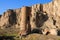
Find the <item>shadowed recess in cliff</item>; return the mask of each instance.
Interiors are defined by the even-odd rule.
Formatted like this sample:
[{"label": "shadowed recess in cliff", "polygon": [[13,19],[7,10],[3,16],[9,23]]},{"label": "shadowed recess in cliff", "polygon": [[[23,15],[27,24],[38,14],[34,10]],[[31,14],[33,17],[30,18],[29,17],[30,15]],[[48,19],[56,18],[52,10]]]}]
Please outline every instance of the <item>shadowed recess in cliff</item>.
[{"label": "shadowed recess in cliff", "polygon": [[1,17],[3,15],[0,15],[0,19]]},{"label": "shadowed recess in cliff", "polygon": [[55,18],[54,20],[52,16],[53,24],[54,25],[56,25],[56,21]]},{"label": "shadowed recess in cliff", "polygon": [[59,37],[60,35],[60,30],[56,30],[58,31],[57,34]]},{"label": "shadowed recess in cliff", "polygon": [[12,12],[11,13],[9,17],[9,23],[12,25],[17,23],[16,13],[12,10],[8,9]]},{"label": "shadowed recess in cliff", "polygon": [[[46,15],[42,14],[45,12],[39,13],[37,11],[36,20],[36,27],[39,28],[43,26],[44,22],[48,20],[48,17],[46,13]],[[41,29],[34,29],[33,28],[32,33],[38,33],[42,34],[42,33]],[[41,16],[38,16],[39,15]]]},{"label": "shadowed recess in cliff", "polygon": [[31,31],[31,35],[33,33],[42,34],[42,33],[41,29],[34,29]]},{"label": "shadowed recess in cliff", "polygon": [[[39,10],[36,12],[36,25],[37,25],[37,27],[41,27],[44,24],[44,22],[48,20],[48,15],[47,15],[47,12],[45,12],[43,11],[43,5],[42,4],[40,4],[41,6],[40,6],[40,10]],[[44,13],[46,13],[44,14]]]},{"label": "shadowed recess in cliff", "polygon": [[27,14],[28,12],[27,17],[27,18],[28,30],[27,32],[29,33],[27,34],[31,33],[31,28],[30,19],[31,11],[31,7],[28,7],[27,10]]}]

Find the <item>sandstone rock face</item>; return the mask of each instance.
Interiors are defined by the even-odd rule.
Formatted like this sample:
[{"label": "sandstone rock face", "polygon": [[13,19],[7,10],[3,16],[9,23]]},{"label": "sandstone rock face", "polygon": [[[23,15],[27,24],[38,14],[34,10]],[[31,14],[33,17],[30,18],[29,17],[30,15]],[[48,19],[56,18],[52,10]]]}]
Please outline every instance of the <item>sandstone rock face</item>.
[{"label": "sandstone rock face", "polygon": [[[60,11],[59,10],[60,10],[60,7],[59,7],[60,5],[59,5],[60,3],[59,2],[60,2],[60,0],[53,0],[54,1],[48,4],[45,4],[43,5],[43,11],[46,11],[47,12],[48,16],[49,17],[48,20],[44,23],[44,25],[43,25],[44,27],[48,27],[49,29],[51,29],[50,31],[52,32],[51,34],[53,34],[54,35],[55,34],[56,35],[57,34],[56,28],[57,30],[60,29],[60,21],[59,20],[60,20]],[[54,34],[52,29],[54,29]],[[58,29],[57,28],[58,28]],[[52,31],[51,30],[52,30]]]},{"label": "sandstone rock face", "polygon": [[[27,13],[28,15],[27,11],[27,7],[23,7],[21,10],[21,19],[20,26],[20,30],[21,34],[25,34],[26,34],[27,28]],[[25,33],[23,33],[23,32],[24,32]]]},{"label": "sandstone rock face", "polygon": [[[56,28],[56,27],[60,28],[60,24],[59,26],[60,22],[59,19],[60,21],[60,10],[59,12],[60,8],[60,6],[59,8],[60,4],[59,6],[60,2],[59,4],[60,0],[54,0],[54,1],[48,4],[43,5],[43,10],[46,11],[49,17],[48,21],[46,23],[47,26],[51,25],[49,26],[52,28]],[[50,24],[47,24],[48,23]]]},{"label": "sandstone rock face", "polygon": [[1,28],[7,27],[11,27],[11,26],[16,24],[16,13],[12,10],[8,9],[10,10],[6,10],[8,11],[6,12],[1,16],[0,23]]},{"label": "sandstone rock face", "polygon": [[[18,29],[19,28],[19,30],[20,31],[19,34],[24,35],[28,34],[30,32],[33,30],[34,32],[36,32],[36,30],[41,30],[41,31],[38,32],[41,32],[42,30],[45,30],[47,27],[49,30],[48,30],[50,32],[50,34],[52,34],[52,35],[57,35],[57,30],[60,29],[60,11],[59,11],[60,10],[60,7],[59,6],[60,6],[60,0],[54,0],[54,1],[48,4],[44,4],[43,6],[42,4],[37,4],[30,7],[22,7],[23,8],[15,9],[15,10],[12,10],[10,9],[5,12],[4,13],[2,16],[0,16],[0,28],[3,29],[7,28],[7,27],[10,28],[10,27],[13,27]],[[43,34],[46,34],[47,33],[47,31],[42,32]],[[54,33],[52,31],[54,31]],[[41,30],[41,29],[43,29]],[[51,31],[51,30],[53,30]]]}]

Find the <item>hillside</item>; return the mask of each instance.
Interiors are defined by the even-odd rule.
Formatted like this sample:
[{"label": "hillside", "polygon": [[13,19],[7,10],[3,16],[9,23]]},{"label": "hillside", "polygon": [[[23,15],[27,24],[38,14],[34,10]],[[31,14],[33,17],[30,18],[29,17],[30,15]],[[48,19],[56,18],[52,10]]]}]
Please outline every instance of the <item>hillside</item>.
[{"label": "hillside", "polygon": [[[8,35],[8,36],[13,36],[13,35],[16,36],[16,35],[20,35],[20,36],[26,35],[27,36],[27,40],[29,36],[27,36],[27,34],[32,36],[33,35],[34,38],[35,36],[34,36],[35,34],[32,33],[39,33],[36,35],[36,38],[38,36],[38,38],[36,40],[38,39],[40,40],[44,40],[45,39],[45,37],[47,38],[46,40],[55,40],[55,38],[59,38],[58,36],[60,36],[60,0],[55,0],[52,2],[48,4],[35,4],[35,5],[28,7],[28,6],[25,6],[21,8],[18,8],[18,9],[9,9],[7,11],[3,13],[3,15],[0,15],[0,35],[5,36]],[[47,35],[53,35],[53,36],[51,36],[51,38],[54,37],[54,39],[49,39],[48,37],[50,37],[50,36]],[[42,36],[41,37],[43,37],[43,38],[39,39],[40,38],[40,33]],[[55,35],[56,37],[54,37]],[[44,36],[45,35],[45,36]],[[32,38],[32,37],[31,37]],[[43,38],[44,38],[44,39]]]}]

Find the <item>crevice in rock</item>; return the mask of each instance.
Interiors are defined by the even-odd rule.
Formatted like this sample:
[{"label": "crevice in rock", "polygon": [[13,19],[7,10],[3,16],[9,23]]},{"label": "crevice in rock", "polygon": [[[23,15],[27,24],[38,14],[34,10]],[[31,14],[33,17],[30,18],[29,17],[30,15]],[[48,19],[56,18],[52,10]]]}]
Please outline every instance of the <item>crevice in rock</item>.
[{"label": "crevice in rock", "polygon": [[19,26],[20,26],[19,22],[18,25]]},{"label": "crevice in rock", "polygon": [[33,18],[33,22],[35,22],[35,18]]},{"label": "crevice in rock", "polygon": [[56,25],[56,21],[55,18],[54,20],[52,16],[53,24],[54,25]]},{"label": "crevice in rock", "polygon": [[43,6],[44,5],[40,4],[40,11],[43,11]]},{"label": "crevice in rock", "polygon": [[3,15],[0,15],[0,19],[1,17]]},{"label": "crevice in rock", "polygon": [[50,32],[47,32],[46,35],[50,34]]},{"label": "crevice in rock", "polygon": [[57,34],[59,37],[60,35],[60,30],[56,30],[58,31]]},{"label": "crevice in rock", "polygon": [[31,33],[31,29],[30,18],[32,16],[31,13],[31,8],[29,7],[26,9],[28,10],[27,13],[27,20],[26,18],[27,22],[27,34],[30,34]]}]

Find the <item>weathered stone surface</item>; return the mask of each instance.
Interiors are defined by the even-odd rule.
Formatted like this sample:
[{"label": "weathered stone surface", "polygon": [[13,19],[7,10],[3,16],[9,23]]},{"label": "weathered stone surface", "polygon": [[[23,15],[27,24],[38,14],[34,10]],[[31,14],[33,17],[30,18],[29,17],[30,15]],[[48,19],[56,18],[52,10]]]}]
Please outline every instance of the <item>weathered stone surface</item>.
[{"label": "weathered stone surface", "polygon": [[[54,1],[48,4],[43,5],[43,10],[46,11],[49,17],[48,22],[45,23],[47,24],[45,25],[49,26],[50,25],[51,28],[56,28],[56,25],[59,29],[60,28],[60,24],[59,26],[60,22],[59,24],[60,20],[59,22],[60,18],[59,14],[60,16],[60,10],[59,12],[60,8],[59,5],[60,7],[60,2],[59,4],[60,0],[54,0]],[[49,23],[48,25],[47,23],[48,23]]]},{"label": "weathered stone surface", "polygon": [[8,11],[4,13],[1,17],[0,24],[1,28],[7,27],[11,27],[12,25],[16,24],[16,14],[13,10],[9,9],[10,10],[6,10]]},{"label": "weathered stone surface", "polygon": [[[46,11],[48,15],[48,16],[49,17],[48,20],[44,23],[43,27],[48,27],[50,30],[52,30],[51,32],[52,32],[53,35],[54,35],[53,30],[52,29],[54,29],[56,35],[57,34],[57,31],[58,29],[60,29],[60,25],[59,25],[60,24],[60,21],[59,20],[60,20],[60,11],[59,10],[60,10],[60,7],[59,6],[60,6],[60,3],[59,2],[60,2],[60,0],[53,0],[54,1],[48,4],[45,4],[43,5],[43,11]],[[56,29],[57,29],[57,30]]]},{"label": "weathered stone surface", "polygon": [[[18,9],[12,10],[11,9],[6,11],[7,12],[3,12],[5,13],[0,17],[0,28],[3,29],[9,27],[7,28],[12,27],[14,27],[18,29],[19,27],[20,31],[19,29],[20,32],[18,32],[22,35],[25,35],[33,30],[35,33],[36,29],[41,30],[40,33],[43,29],[44,30],[47,28],[49,29],[50,34],[55,35],[57,35],[57,30],[59,30],[60,28],[60,0],[53,0],[55,1],[48,3],[50,4],[43,4],[45,5],[39,4],[37,4],[30,7],[23,7]],[[50,30],[52,30],[56,33],[54,33]],[[45,34],[48,32],[44,31],[45,33]],[[43,32],[42,31],[42,33],[43,33]]]}]

